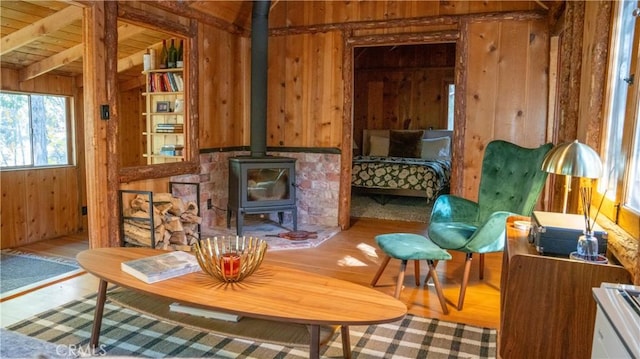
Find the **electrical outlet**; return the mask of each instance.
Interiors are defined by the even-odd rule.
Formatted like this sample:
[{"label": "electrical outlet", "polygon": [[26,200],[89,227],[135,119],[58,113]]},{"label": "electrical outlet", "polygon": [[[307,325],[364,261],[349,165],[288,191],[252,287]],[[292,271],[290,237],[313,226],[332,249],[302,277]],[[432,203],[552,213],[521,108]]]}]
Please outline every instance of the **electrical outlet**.
[{"label": "electrical outlet", "polygon": [[212,201],[211,199],[207,199],[207,209],[209,209],[213,208]]}]

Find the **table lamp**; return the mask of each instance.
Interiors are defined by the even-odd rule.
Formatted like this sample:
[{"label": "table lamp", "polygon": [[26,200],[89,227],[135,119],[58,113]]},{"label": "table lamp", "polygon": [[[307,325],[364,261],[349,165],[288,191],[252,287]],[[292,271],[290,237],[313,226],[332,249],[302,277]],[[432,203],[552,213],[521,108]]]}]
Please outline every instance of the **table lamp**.
[{"label": "table lamp", "polygon": [[568,196],[570,190],[572,177],[576,177],[596,179],[601,177],[602,165],[599,155],[590,147],[575,140],[576,141],[561,144],[553,148],[546,156],[542,164],[542,170],[551,173],[565,175],[565,186],[563,202],[563,213],[566,213]]}]

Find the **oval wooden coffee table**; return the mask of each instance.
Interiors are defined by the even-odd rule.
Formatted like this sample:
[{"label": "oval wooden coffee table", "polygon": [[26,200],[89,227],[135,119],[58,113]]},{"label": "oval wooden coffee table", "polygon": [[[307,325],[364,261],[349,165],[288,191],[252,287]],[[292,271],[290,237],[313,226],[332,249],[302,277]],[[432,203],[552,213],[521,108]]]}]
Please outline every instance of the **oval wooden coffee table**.
[{"label": "oval wooden coffee table", "polygon": [[407,308],[403,303],[392,297],[368,287],[330,277],[264,263],[253,275],[238,283],[221,283],[201,271],[150,284],[144,282],[122,271],[119,265],[124,261],[165,253],[160,250],[145,248],[132,248],[112,247],[86,250],[78,254],[77,259],[81,267],[100,279],[91,340],[95,348],[98,344],[108,282],[109,283],[147,294],[161,297],[185,304],[190,304],[249,317],[279,322],[286,322],[308,325],[310,329],[310,358],[319,358],[320,336],[320,326],[337,325],[341,327],[343,349],[345,359],[351,356],[348,326],[378,324],[396,321],[406,316]]}]

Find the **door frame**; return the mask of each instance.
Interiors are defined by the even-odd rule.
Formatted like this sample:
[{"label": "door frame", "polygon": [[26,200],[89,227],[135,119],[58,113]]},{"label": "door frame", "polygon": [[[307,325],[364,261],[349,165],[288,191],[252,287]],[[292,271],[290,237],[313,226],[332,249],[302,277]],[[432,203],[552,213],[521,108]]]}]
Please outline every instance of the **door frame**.
[{"label": "door frame", "polygon": [[456,43],[456,63],[454,71],[455,75],[454,83],[456,87],[455,100],[454,128],[452,150],[451,193],[460,193],[462,188],[462,168],[463,160],[462,141],[464,137],[464,127],[465,112],[464,95],[465,91],[467,42],[465,37],[460,35],[466,32],[466,22],[461,22],[459,29],[419,33],[397,34],[387,34],[360,36],[345,33],[344,39],[343,62],[343,79],[344,91],[341,165],[338,224],[344,230],[350,227],[352,159],[353,155],[353,128],[354,62],[353,58],[355,47],[428,44],[445,43]]}]

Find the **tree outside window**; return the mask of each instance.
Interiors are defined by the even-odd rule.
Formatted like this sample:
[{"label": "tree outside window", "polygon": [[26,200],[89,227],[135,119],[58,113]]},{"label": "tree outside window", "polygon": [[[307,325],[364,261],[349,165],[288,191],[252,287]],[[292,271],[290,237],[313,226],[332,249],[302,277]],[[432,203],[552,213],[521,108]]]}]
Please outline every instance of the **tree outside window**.
[{"label": "tree outside window", "polygon": [[53,166],[70,165],[69,137],[69,98],[62,96],[31,94],[24,94],[1,92],[0,97],[0,167],[4,169],[11,168]]}]

